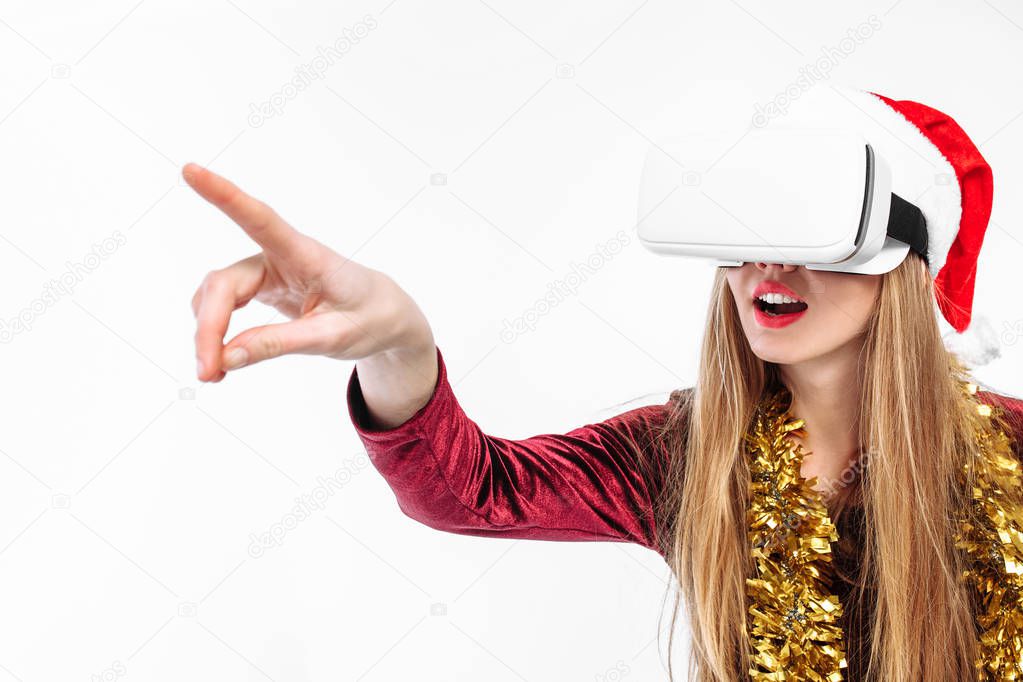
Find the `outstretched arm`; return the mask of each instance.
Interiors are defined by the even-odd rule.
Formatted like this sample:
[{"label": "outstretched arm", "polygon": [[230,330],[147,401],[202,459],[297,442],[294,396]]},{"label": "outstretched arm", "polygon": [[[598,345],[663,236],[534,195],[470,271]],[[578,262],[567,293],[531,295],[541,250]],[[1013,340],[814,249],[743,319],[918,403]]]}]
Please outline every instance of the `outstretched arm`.
[{"label": "outstretched arm", "polygon": [[373,463],[394,491],[399,507],[408,516],[431,527],[460,534],[545,540],[633,542],[657,551],[657,533],[652,504],[665,471],[664,455],[650,437],[666,416],[668,405],[652,405],[636,408],[601,422],[582,426],[563,434],[544,434],[517,440],[488,435],[466,415],[452,391],[442,354],[436,348],[437,383],[426,404],[408,420],[392,428],[379,428],[368,413],[357,367],[348,382],[347,398],[350,417]]},{"label": "outstretched arm", "polygon": [[[516,441],[487,435],[462,411],[449,385],[442,357],[423,312],[392,278],[345,257],[294,228],[269,207],[212,171],[190,164],[183,169],[184,178],[197,193],[237,223],[260,248],[256,254],[207,275],[191,300],[197,323],[195,340],[199,379],[215,382],[242,368],[290,353],[316,354],[356,362],[348,389],[349,413],[377,469],[386,477],[406,514],[436,528],[467,534],[557,540],[601,540],[633,542],[655,549],[656,533],[652,508],[665,462],[657,447],[646,449],[652,427],[662,420],[667,406],[648,406],[562,434],[546,434]],[[254,299],[272,306],[289,318],[284,322],[246,329],[224,343],[231,315]]]}]

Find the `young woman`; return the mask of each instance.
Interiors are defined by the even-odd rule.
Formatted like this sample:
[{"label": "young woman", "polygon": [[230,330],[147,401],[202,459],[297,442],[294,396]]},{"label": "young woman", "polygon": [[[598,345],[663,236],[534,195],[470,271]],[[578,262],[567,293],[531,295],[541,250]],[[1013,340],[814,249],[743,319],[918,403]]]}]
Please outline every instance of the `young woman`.
[{"label": "young woman", "polygon": [[[220,382],[225,373],[288,353],[312,353],[356,362],[346,392],[350,416],[375,466],[391,485],[403,513],[435,529],[470,535],[567,541],[596,540],[634,542],[662,554],[679,580],[675,615],[683,598],[693,634],[693,680],[879,680],[903,682],[1019,679],[1023,599],[1016,591],[1023,566],[1018,458],[1023,454],[1023,401],[978,388],[943,343],[935,315],[936,290],[924,251],[910,251],[900,266],[879,276],[818,271],[795,265],[754,262],[716,269],[695,386],[673,392],[670,399],[566,432],[513,440],[486,434],[464,413],[449,385],[444,360],[421,309],[389,276],[351,261],[291,227],[266,206],[212,172],[190,163],[182,172],[193,189],[239,224],[263,251],[207,276],[193,298],[199,380]],[[250,329],[223,343],[232,311],[255,299],[273,306],[292,321]],[[799,322],[780,326],[770,320],[789,309],[763,300],[764,292],[789,295]]]}]

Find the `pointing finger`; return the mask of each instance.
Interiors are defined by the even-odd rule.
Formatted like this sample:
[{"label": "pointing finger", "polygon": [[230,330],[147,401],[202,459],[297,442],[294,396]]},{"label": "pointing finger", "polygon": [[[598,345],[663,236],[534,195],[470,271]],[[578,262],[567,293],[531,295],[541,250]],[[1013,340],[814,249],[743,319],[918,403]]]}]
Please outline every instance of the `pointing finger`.
[{"label": "pointing finger", "polygon": [[189,163],[182,168],[182,177],[198,194],[222,211],[242,228],[263,249],[286,259],[298,256],[301,249],[309,247],[303,235],[288,224],[268,205],[247,194],[227,179],[194,163]]}]

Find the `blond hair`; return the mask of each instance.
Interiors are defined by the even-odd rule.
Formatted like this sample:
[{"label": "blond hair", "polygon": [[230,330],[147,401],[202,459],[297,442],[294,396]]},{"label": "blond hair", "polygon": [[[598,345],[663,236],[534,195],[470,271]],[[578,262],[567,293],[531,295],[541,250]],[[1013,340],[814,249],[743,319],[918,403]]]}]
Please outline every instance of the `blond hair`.
[{"label": "blond hair", "polygon": [[[889,682],[949,682],[975,678],[976,630],[972,595],[958,577],[965,566],[952,540],[954,512],[968,502],[968,492],[954,483],[958,463],[965,461],[975,437],[958,378],[966,369],[943,345],[933,306],[934,287],[923,260],[912,252],[900,266],[882,276],[877,302],[865,329],[861,354],[860,437],[869,454],[869,472],[855,481],[857,503],[862,505],[865,541],[859,555],[865,582],[871,585],[873,616],[863,635],[868,679]],[[749,347],[723,268],[718,267],[709,304],[697,381],[691,389],[674,392],[666,421],[657,434],[669,454],[671,466],[656,505],[663,554],[678,579],[669,640],[669,676],[673,680],[670,651],[681,600],[686,604],[693,638],[690,671],[699,682],[730,682],[748,677],[750,651],[746,631],[747,604],[744,581],[753,569],[747,545],[746,511],[750,476],[741,442],[762,391],[780,382],[777,365],[760,360]]]}]

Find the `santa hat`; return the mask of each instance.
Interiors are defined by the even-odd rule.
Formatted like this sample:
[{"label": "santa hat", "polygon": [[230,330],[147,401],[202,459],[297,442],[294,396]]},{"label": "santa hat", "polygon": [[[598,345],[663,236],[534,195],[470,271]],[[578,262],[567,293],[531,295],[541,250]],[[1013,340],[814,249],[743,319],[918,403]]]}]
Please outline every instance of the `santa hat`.
[{"label": "santa hat", "polygon": [[969,364],[984,364],[999,356],[998,339],[985,318],[979,318],[971,324],[977,261],[990,216],[993,196],[992,171],[975,144],[952,118],[939,110],[911,100],[895,100],[878,93],[834,84],[829,88],[814,88],[795,103],[782,125],[824,125],[858,130],[888,162],[892,173],[892,192],[918,208],[926,221],[927,235],[926,260],[934,285],[937,311],[950,328],[943,335],[947,347]]}]

